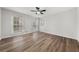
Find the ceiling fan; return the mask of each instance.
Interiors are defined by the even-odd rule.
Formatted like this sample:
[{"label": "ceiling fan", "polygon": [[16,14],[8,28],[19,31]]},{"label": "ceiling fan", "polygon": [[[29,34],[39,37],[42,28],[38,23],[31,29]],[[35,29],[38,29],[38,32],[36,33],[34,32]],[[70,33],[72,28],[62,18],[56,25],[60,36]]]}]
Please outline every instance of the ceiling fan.
[{"label": "ceiling fan", "polygon": [[35,6],[36,10],[31,10],[31,11],[36,13],[34,14],[45,14],[43,13],[47,11],[45,9],[43,10],[40,9],[40,7],[36,7]]}]

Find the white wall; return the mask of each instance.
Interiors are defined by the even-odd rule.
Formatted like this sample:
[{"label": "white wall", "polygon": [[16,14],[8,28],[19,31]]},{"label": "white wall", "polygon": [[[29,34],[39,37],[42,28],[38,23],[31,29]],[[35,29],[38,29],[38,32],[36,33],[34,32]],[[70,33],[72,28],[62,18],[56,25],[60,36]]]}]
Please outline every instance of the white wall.
[{"label": "white wall", "polygon": [[79,42],[79,8],[77,8],[77,39]]},{"label": "white wall", "polygon": [[30,16],[26,16],[25,14],[25,18],[24,16],[25,20],[24,21],[25,26],[25,30],[28,32],[33,32],[33,29],[32,24],[35,18]]},{"label": "white wall", "polygon": [[71,38],[76,38],[77,29],[76,31],[77,27],[77,23],[76,14],[76,11],[74,7],[72,10],[65,11],[57,14],[48,16],[41,19],[45,20],[46,24],[45,25],[41,27],[41,31],[53,34],[66,37]]},{"label": "white wall", "polygon": [[[10,36],[23,35],[21,34],[32,32],[31,27],[31,23],[33,18],[31,16],[23,14],[16,12],[5,9],[2,9],[2,22],[1,20],[2,24],[2,38],[8,37]],[[13,33],[12,30],[12,21],[11,17],[13,16],[22,16],[23,21],[24,25],[24,31],[23,32]]]},{"label": "white wall", "polygon": [[1,38],[1,7],[0,9],[0,40]]},{"label": "white wall", "polygon": [[[41,25],[41,31],[44,32],[45,32],[57,35],[66,37],[70,38],[74,38],[72,39],[77,38],[78,40],[79,36],[79,7],[78,10],[75,8],[73,8],[73,9],[59,13],[54,15],[50,15],[43,18],[42,17],[43,23],[45,20],[45,24]],[[2,31],[2,36],[0,37],[4,38],[10,36],[22,35],[22,34],[26,33],[33,32],[32,23],[34,21],[34,17],[31,17],[31,16],[16,12],[4,9],[2,9],[2,17],[1,24],[2,22],[1,26],[2,25],[1,29],[2,29],[1,33]],[[22,16],[23,17],[24,27],[24,32],[18,33],[12,33],[11,16],[12,17],[13,16]]]}]

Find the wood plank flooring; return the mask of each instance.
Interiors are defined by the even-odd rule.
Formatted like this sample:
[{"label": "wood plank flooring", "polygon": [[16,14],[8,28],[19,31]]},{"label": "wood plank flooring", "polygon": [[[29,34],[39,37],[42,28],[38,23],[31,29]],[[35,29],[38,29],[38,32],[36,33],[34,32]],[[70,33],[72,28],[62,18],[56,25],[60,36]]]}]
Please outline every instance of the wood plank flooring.
[{"label": "wood plank flooring", "polygon": [[3,38],[0,42],[0,52],[79,52],[79,42],[76,40],[72,39],[59,36],[55,35],[52,35],[47,33],[39,32],[38,37],[33,38],[35,37],[33,37],[33,33],[22,35],[16,37],[12,37],[4,39]]}]

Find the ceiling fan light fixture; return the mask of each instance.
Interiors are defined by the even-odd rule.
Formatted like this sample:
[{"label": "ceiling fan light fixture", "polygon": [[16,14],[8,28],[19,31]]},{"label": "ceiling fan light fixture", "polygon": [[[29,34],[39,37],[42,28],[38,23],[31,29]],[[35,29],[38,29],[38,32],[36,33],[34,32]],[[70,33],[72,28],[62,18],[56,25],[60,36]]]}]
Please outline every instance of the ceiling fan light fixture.
[{"label": "ceiling fan light fixture", "polygon": [[36,14],[40,14],[40,12],[36,12]]}]

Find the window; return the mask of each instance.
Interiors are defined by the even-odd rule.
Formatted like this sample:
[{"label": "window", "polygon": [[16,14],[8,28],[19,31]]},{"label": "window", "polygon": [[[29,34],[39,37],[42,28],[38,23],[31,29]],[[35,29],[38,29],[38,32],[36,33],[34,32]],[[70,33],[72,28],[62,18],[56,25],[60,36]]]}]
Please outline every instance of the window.
[{"label": "window", "polygon": [[22,17],[18,17],[14,16],[13,19],[13,31],[16,32],[21,32],[23,28],[22,19]]}]

